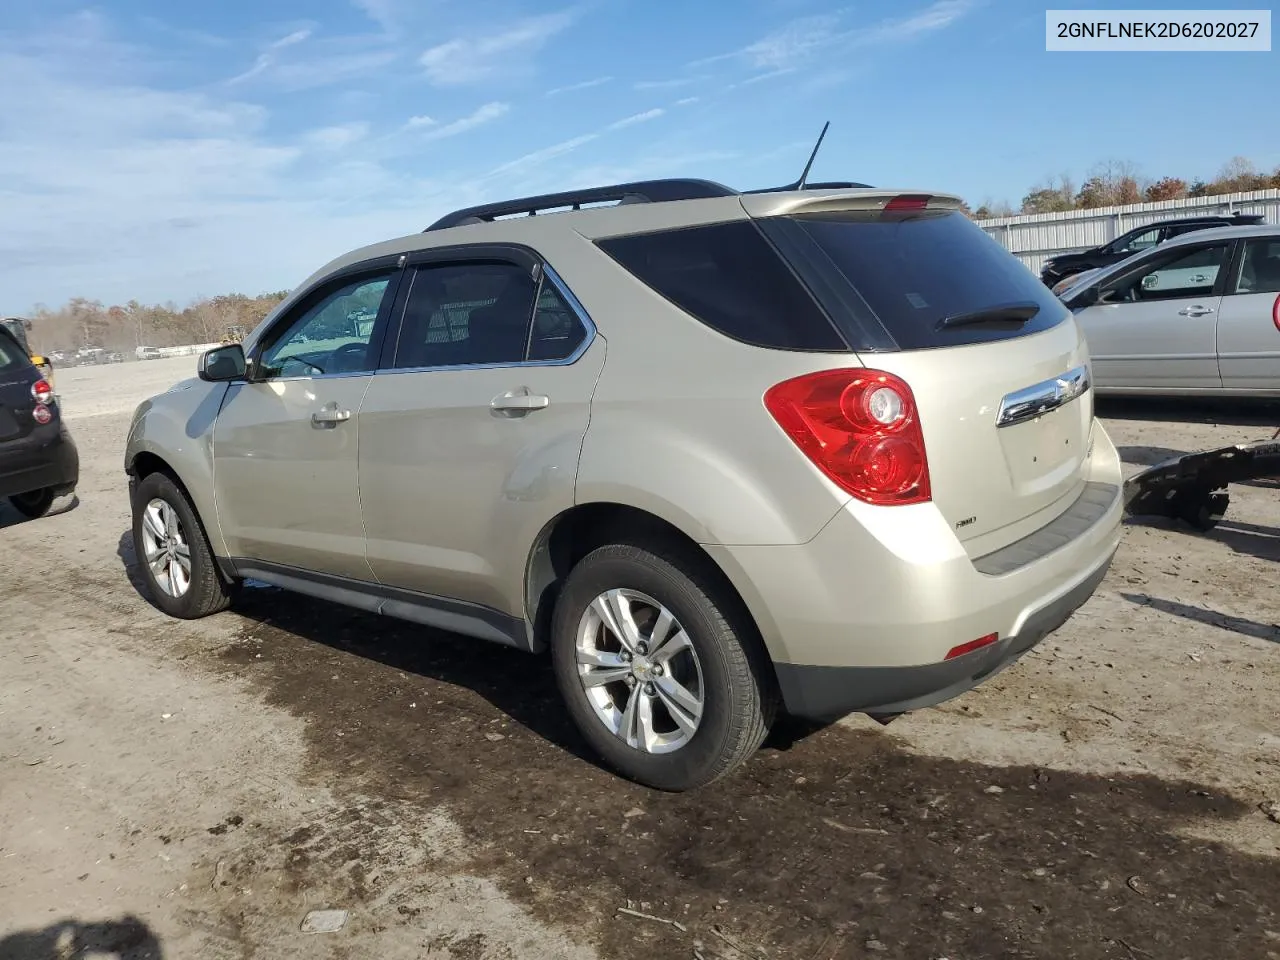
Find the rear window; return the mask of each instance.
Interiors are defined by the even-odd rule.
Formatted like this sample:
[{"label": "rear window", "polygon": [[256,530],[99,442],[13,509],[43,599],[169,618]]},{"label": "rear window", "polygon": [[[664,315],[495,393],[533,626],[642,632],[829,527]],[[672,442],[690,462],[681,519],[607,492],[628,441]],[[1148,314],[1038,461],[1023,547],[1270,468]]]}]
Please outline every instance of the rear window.
[{"label": "rear window", "polygon": [[736,340],[763,347],[808,351],[846,351],[850,348],[806,288],[752,221],[727,223],[598,240],[599,247],[643,283],[703,323]]},{"label": "rear window", "polygon": [[0,329],[0,374],[7,374],[24,370],[30,362],[28,355],[7,331]]},{"label": "rear window", "polygon": [[[995,341],[1035,333],[1057,325],[1069,315],[1065,307],[1031,271],[961,213],[953,211],[906,211],[898,213],[838,213],[805,215],[759,220],[762,230],[778,244],[821,300],[854,349],[922,349]],[[994,308],[1013,306],[1032,316],[1024,322],[971,322],[947,326],[947,318],[974,317]]]}]

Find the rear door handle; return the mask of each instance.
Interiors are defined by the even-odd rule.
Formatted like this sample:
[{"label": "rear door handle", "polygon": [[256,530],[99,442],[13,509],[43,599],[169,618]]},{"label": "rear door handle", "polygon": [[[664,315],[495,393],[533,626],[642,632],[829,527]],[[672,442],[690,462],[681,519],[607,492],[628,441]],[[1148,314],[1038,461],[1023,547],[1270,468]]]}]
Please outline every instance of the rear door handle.
[{"label": "rear door handle", "polygon": [[1215,312],[1213,308],[1195,305],[1183,309],[1179,311],[1180,315],[1191,317],[1199,317],[1211,314]]},{"label": "rear door handle", "polygon": [[491,409],[496,412],[510,416],[524,416],[533,411],[543,409],[549,406],[550,401],[549,397],[532,393],[527,387],[522,387],[507,392],[496,397],[491,401]]},{"label": "rear door handle", "polygon": [[344,422],[350,419],[350,411],[339,408],[335,405],[330,405],[313,413],[311,418],[314,425],[323,426],[333,425]]}]

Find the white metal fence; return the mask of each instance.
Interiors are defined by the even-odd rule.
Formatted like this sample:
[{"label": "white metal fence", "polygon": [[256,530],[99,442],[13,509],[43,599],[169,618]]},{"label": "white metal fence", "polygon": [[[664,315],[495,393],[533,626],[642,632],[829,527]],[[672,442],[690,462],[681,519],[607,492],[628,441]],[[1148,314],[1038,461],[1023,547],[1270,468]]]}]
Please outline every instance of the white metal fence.
[{"label": "white metal fence", "polygon": [[1038,275],[1044,261],[1055,255],[1082,251],[1106,243],[1135,227],[1163,220],[1191,216],[1230,213],[1263,214],[1267,223],[1280,223],[1280,188],[1260,191],[1191,199],[1098,208],[1054,213],[1024,215],[978,221],[978,225],[991,235]]}]

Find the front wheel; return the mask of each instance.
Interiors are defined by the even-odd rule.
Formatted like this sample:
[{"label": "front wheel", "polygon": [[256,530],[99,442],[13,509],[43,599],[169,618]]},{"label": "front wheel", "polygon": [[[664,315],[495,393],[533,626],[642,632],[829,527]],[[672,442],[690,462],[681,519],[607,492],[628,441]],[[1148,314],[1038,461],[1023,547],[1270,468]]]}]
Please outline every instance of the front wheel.
[{"label": "front wheel", "polygon": [[592,747],[619,773],[647,786],[679,792],[703,786],[731,772],[761,746],[773,719],[775,700],[760,643],[732,595],[707,573],[705,565],[680,554],[621,544],[600,547],[571,570],[556,606],[552,632],[552,654],[557,683],[575,723]]},{"label": "front wheel", "polygon": [[139,483],[133,495],[133,536],[135,553],[153,603],[166,614],[181,619],[197,619],[221,611],[230,604],[230,591],[218,571],[202,527],[186,494],[169,476],[153,472]]}]

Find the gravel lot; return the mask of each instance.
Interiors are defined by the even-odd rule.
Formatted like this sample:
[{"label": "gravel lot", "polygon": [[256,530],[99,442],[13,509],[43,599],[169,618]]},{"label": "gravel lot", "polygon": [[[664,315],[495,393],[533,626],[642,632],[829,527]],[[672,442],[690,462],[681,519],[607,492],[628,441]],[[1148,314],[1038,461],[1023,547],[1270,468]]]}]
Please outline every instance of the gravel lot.
[{"label": "gravel lot", "polygon": [[[1234,487],[1227,521],[1206,537],[1167,525],[1132,525],[1102,590],[1049,642],[987,686],[941,708],[904,717],[885,729],[858,717],[790,744],[782,734],[734,779],[694,795],[664,796],[624,783],[595,767],[560,712],[548,668],[520,654],[266,589],[251,590],[235,610],[192,625],[166,620],[137,594],[121,453],[135,403],[193,371],[192,357],[59,371],[58,384],[83,463],[79,498],[35,523],[0,509],[0,959],[70,958],[69,940],[124,958],[696,958],[1149,958],[1280,958],[1280,824],[1262,809],[1280,798],[1280,484]],[[1109,402],[1098,409],[1131,468],[1179,452],[1270,435],[1280,422],[1278,408]],[[351,911],[339,933],[300,933],[304,914],[319,907]],[[676,924],[617,913],[626,907]]]}]

